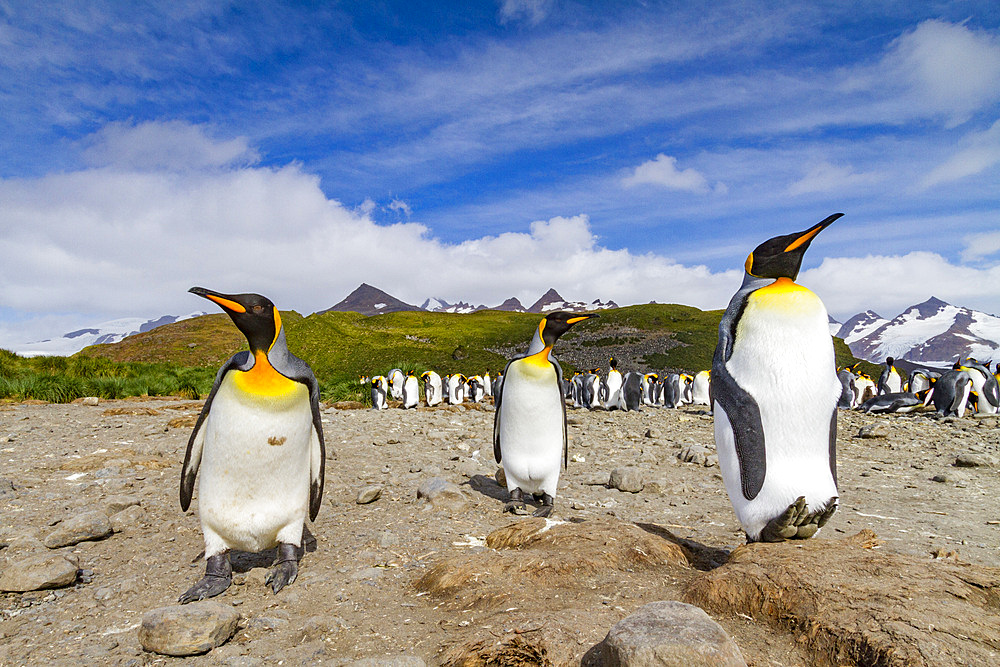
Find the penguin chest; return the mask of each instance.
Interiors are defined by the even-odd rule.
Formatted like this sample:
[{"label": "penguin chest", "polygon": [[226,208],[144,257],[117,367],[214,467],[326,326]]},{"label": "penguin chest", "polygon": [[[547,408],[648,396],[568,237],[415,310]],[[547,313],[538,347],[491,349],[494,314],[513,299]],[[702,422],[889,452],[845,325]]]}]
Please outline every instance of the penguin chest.
[{"label": "penguin chest", "polygon": [[769,470],[780,461],[794,468],[799,461],[828,460],[830,424],[842,388],[836,374],[832,341],[829,331],[827,311],[818,297],[808,289],[789,283],[759,290],[750,295],[736,329],[732,355],[725,365],[737,383],[755,399],[760,410]]},{"label": "penguin chest", "polygon": [[233,548],[257,550],[273,545],[277,532],[290,524],[303,521],[308,507],[312,434],[312,416],[308,388],[294,381],[278,394],[247,393],[245,379],[231,371],[224,378],[214,399],[204,426],[206,433],[199,475],[199,511],[203,524],[222,537]]},{"label": "penguin chest", "polygon": [[563,447],[564,415],[561,395],[555,370],[547,361],[543,364],[527,360],[521,360],[510,364],[504,382],[501,411],[499,418],[499,435],[504,467],[518,479],[539,479],[558,474]]}]

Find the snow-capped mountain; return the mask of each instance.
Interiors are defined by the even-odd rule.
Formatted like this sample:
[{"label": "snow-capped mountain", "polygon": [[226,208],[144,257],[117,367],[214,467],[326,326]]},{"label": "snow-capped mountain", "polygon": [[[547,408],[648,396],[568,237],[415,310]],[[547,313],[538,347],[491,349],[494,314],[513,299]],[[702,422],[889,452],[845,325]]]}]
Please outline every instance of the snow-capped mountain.
[{"label": "snow-capped mountain", "polygon": [[982,362],[1000,360],[1000,317],[962,307],[954,306],[933,297],[923,303],[912,306],[889,321],[871,310],[853,316],[844,323],[836,335],[844,339],[855,356],[876,363],[881,363],[890,356],[934,367],[949,367],[960,357],[972,356]]},{"label": "snow-capped mountain", "polygon": [[401,311],[416,311],[422,308],[405,303],[380,289],[363,282],[362,284],[341,301],[331,307],[318,312],[323,313],[331,311],[344,312],[356,312],[366,316],[369,316]]},{"label": "snow-capped mountain", "polygon": [[435,312],[462,313],[471,313],[480,310],[485,310],[487,307],[483,305],[476,306],[462,301],[453,304],[439,298],[428,298],[420,307],[424,310]]},{"label": "snow-capped mountain", "polygon": [[527,312],[534,313],[546,313],[558,310],[574,312],[582,312],[619,307],[614,301],[603,302],[597,299],[590,303],[567,301],[562,297],[555,290],[550,288],[542,297],[526,310]]},{"label": "snow-capped mountain", "polygon": [[13,346],[11,350],[21,356],[27,357],[38,356],[69,356],[91,345],[117,342],[131,335],[148,331],[163,325],[204,315],[205,311],[200,311],[180,316],[165,315],[155,319],[131,318],[116,319],[66,333],[60,337],[30,342]]}]

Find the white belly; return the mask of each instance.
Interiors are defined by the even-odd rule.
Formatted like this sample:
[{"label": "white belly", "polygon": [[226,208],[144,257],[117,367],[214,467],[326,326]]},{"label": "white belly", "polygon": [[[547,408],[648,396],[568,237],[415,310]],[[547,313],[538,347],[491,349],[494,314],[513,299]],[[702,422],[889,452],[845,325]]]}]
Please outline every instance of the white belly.
[{"label": "white belly", "polygon": [[810,509],[815,509],[838,494],[829,463],[829,438],[831,422],[842,388],[837,378],[826,310],[818,297],[803,288],[795,297],[795,303],[783,308],[772,302],[757,303],[751,298],[740,321],[732,355],[726,366],[739,385],[754,397],[760,409],[766,452],[766,477],[760,493],[750,501],[743,496],[738,462],[728,416],[716,402],[715,431],[720,465],[727,490],[741,524],[751,536],[756,536],[769,520],[779,514],[800,496],[805,496]]},{"label": "white belly", "polygon": [[308,507],[310,484],[310,455],[312,417],[307,387],[300,385],[284,399],[255,400],[234,386],[230,372],[220,387],[205,423],[206,434],[199,474],[199,512],[206,540],[206,556],[227,549],[258,551],[275,546],[280,540],[298,545]]},{"label": "white belly", "polygon": [[710,381],[709,373],[699,372],[695,377],[693,381],[693,389],[692,394],[693,400],[693,404],[710,405],[710,397],[709,393]]},{"label": "white belly", "polygon": [[536,365],[529,362],[514,362],[508,368],[503,387],[501,411],[499,419],[499,437],[508,490],[518,488],[531,493],[546,493],[555,498],[563,452],[564,415],[555,370],[551,365]]}]

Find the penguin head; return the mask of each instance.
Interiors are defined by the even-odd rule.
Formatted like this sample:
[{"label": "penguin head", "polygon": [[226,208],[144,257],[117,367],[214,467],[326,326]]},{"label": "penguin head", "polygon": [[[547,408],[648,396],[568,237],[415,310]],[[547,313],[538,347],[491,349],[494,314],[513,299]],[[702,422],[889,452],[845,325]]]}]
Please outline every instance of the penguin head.
[{"label": "penguin head", "polygon": [[612,356],[609,360],[610,369],[617,370],[617,360],[613,357]]},{"label": "penguin head", "polygon": [[250,293],[246,294],[223,294],[200,287],[192,287],[189,292],[210,300],[219,305],[246,337],[252,352],[268,352],[277,340],[282,328],[280,316],[277,309],[271,301],[262,295]]},{"label": "penguin head", "polygon": [[579,322],[592,318],[600,317],[599,315],[583,313],[581,314],[562,311],[556,311],[549,314],[539,322],[539,334],[546,348],[551,348],[562,334],[563,335],[571,326]]},{"label": "penguin head", "polygon": [[894,358],[892,357],[887,357],[885,363],[887,367],[891,367],[892,366],[894,362]]},{"label": "penguin head", "polygon": [[796,278],[806,251],[812,240],[816,235],[843,215],[837,212],[819,223],[802,232],[774,237],[757,246],[748,256],[745,265],[746,274],[759,278],[788,278],[792,280]]}]

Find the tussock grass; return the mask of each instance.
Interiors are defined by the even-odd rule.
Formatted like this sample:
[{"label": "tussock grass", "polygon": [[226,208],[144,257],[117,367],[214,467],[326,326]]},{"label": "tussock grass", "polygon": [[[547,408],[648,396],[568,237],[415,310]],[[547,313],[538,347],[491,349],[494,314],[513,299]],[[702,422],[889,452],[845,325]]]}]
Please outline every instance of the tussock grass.
[{"label": "tussock grass", "polygon": [[0,397],[18,400],[41,400],[54,403],[66,403],[85,396],[113,399],[135,396],[159,396],[172,395],[195,399],[210,390],[214,374],[211,369],[178,367],[170,364],[120,363],[102,357],[45,357],[23,358],[7,350],[0,350]]}]

